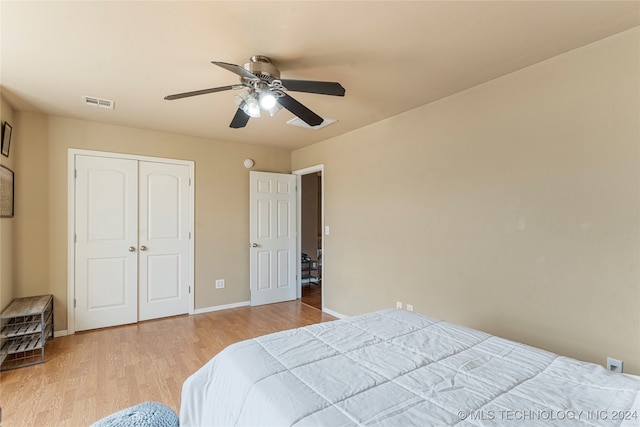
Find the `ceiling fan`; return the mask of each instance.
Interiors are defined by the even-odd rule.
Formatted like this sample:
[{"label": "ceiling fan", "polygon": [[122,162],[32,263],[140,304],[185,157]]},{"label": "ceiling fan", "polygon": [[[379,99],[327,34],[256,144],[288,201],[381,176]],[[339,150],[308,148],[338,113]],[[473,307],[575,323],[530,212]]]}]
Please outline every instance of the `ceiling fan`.
[{"label": "ceiling fan", "polygon": [[259,118],[262,110],[267,111],[272,116],[282,108],[287,109],[310,126],[317,126],[323,123],[324,119],[286,93],[286,91],[303,92],[326,95],[345,96],[345,90],[340,83],[334,82],[280,79],[280,71],[272,63],[271,59],[265,56],[255,55],[250,58],[250,62],[241,66],[224,62],[212,61],[212,63],[240,76],[240,84],[224,86],[188,92],[166,96],[164,100],[172,100],[230,90],[244,89],[242,93],[236,94],[235,98],[238,108],[230,124],[230,128],[241,128],[246,126],[250,117]]}]

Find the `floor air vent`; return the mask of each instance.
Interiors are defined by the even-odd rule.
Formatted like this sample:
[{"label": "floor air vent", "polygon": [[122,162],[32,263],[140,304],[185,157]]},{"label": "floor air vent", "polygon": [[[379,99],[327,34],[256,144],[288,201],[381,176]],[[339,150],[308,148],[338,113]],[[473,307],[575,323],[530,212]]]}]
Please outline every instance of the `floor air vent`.
[{"label": "floor air vent", "polygon": [[94,97],[88,96],[83,96],[82,98],[85,104],[86,105],[95,107],[99,107],[113,110],[114,108],[114,101],[110,100],[102,99]]}]

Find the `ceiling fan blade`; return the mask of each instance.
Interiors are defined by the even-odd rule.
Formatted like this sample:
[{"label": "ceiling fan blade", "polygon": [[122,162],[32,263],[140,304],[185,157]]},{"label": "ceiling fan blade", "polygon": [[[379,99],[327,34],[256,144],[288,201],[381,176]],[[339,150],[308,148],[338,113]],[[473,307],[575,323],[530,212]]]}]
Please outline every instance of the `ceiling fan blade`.
[{"label": "ceiling fan blade", "polygon": [[238,65],[222,62],[216,61],[212,61],[212,63],[219,66],[240,76],[252,80],[260,80],[259,77],[248,71],[244,68]]},{"label": "ceiling fan blade", "polygon": [[243,111],[242,109],[238,108],[230,124],[231,129],[232,128],[242,128],[246,126],[249,120],[250,116]]},{"label": "ceiling fan blade", "polygon": [[321,124],[324,120],[324,119],[293,98],[288,95],[283,93],[282,97],[277,98],[278,103],[302,120],[310,126],[316,126]]},{"label": "ceiling fan blade", "polygon": [[340,83],[335,82],[313,81],[301,80],[281,79],[282,85],[288,90],[292,91],[313,93],[326,95],[341,96],[345,96],[345,90]]},{"label": "ceiling fan blade", "polygon": [[235,89],[244,88],[244,85],[228,85],[230,86],[225,86],[200,90],[188,92],[166,96],[164,99],[167,100],[172,100],[179,99],[187,97],[195,96],[217,92]]}]

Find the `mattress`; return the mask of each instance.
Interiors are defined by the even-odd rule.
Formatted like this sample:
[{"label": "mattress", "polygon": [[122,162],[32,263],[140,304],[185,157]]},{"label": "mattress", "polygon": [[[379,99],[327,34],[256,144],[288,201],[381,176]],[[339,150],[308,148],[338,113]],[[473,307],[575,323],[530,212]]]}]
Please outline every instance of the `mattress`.
[{"label": "mattress", "polygon": [[229,345],[183,383],[180,416],[181,427],[196,426],[473,426],[511,425],[544,426],[640,426],[640,377],[610,372],[598,365],[579,361],[471,329],[408,311],[386,310],[276,333]]}]

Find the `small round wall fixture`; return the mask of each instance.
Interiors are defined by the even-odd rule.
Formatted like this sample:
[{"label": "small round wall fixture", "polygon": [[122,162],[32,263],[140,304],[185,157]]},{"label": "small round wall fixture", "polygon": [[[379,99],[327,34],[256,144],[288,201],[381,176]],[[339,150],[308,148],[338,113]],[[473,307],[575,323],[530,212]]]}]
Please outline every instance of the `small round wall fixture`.
[{"label": "small round wall fixture", "polygon": [[245,159],[243,165],[244,163],[245,168],[250,169],[254,166],[255,163],[254,162],[252,159]]}]

